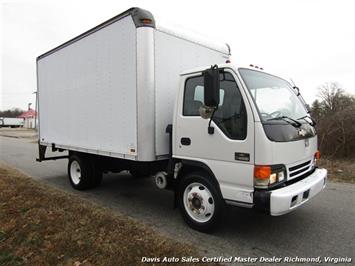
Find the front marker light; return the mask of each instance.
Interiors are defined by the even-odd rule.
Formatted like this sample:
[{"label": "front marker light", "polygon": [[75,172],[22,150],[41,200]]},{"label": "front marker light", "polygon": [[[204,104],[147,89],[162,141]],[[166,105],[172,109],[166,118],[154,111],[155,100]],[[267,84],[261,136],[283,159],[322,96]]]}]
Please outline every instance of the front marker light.
[{"label": "front marker light", "polygon": [[315,157],[318,161],[321,157],[321,155],[319,149],[315,154]]},{"label": "front marker light", "polygon": [[314,161],[313,159],[314,163],[313,162],[315,168],[316,167],[319,165],[320,159],[321,156],[319,151],[317,151],[314,156]]},{"label": "front marker light", "polygon": [[270,176],[269,181],[270,179],[270,184],[275,184],[273,183],[277,182],[277,174],[276,173],[272,173]]}]

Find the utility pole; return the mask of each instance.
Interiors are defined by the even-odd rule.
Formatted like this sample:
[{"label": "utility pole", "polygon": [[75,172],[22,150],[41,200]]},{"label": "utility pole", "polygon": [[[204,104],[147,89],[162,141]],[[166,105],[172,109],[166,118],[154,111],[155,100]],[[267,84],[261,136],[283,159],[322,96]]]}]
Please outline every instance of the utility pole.
[{"label": "utility pole", "polygon": [[37,97],[38,97],[37,91],[36,91],[32,93],[36,95],[35,98],[35,130],[37,130],[37,122],[38,106],[38,101]]}]

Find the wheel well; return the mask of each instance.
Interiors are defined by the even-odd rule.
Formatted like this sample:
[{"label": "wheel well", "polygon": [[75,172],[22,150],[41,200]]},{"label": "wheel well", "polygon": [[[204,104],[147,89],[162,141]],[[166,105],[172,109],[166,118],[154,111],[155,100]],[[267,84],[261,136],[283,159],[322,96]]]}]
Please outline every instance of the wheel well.
[{"label": "wheel well", "polygon": [[186,160],[182,160],[181,162],[183,166],[182,167],[177,177],[177,184],[181,181],[183,177],[192,172],[203,172],[209,180],[213,182],[216,186],[222,198],[223,198],[219,184],[214,174],[210,168],[205,164],[201,162],[195,161]]}]

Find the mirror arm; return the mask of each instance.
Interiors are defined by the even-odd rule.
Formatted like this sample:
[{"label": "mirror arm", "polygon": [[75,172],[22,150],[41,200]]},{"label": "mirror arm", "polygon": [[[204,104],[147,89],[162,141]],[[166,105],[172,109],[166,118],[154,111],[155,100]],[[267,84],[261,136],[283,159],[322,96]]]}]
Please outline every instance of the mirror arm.
[{"label": "mirror arm", "polygon": [[214,115],[218,108],[217,106],[216,109],[215,107],[210,118],[208,126],[208,134],[212,135],[213,133],[214,135],[214,127],[211,126],[211,123],[213,119]]}]

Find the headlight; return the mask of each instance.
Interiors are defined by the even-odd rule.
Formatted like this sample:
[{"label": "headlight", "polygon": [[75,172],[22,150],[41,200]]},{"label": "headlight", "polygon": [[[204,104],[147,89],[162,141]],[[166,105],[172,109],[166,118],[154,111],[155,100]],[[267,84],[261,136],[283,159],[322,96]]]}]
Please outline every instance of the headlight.
[{"label": "headlight", "polygon": [[274,185],[281,182],[285,180],[286,171],[284,166],[280,165],[270,166],[265,166],[255,165],[254,168],[254,186],[257,188],[261,188],[265,189],[272,185]]}]

